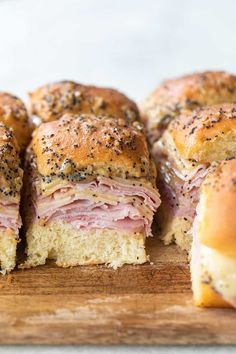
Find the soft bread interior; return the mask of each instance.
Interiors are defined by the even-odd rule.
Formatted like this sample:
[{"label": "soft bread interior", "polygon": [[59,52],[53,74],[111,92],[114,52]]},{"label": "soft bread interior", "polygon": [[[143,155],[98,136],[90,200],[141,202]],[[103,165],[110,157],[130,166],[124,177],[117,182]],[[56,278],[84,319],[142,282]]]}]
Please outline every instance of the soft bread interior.
[{"label": "soft bread interior", "polygon": [[191,222],[182,217],[173,217],[175,218],[169,220],[167,224],[165,225],[165,229],[163,230],[163,234],[162,238],[164,243],[167,244],[174,242],[183,250],[189,251],[191,247],[191,243],[192,241],[190,233],[191,226]]},{"label": "soft bread interior", "polygon": [[182,250],[190,251],[191,247],[192,240],[191,233],[191,228],[192,224],[187,218],[183,217],[173,217],[169,211],[168,205],[163,202],[158,210],[157,216],[156,217],[157,225],[159,225],[159,234],[161,238],[165,245],[169,245],[173,242],[177,244]]},{"label": "soft bread interior", "polygon": [[134,233],[130,234],[124,231],[105,229],[89,229],[79,230],[67,223],[60,221],[51,221],[44,226],[36,223],[29,227],[26,235],[27,241],[27,262],[20,267],[31,267],[44,264],[47,259],[54,259],[57,265],[63,267],[67,267],[79,265],[106,264],[114,268],[119,267],[126,263],[133,264],[142,264],[149,260],[145,250],[145,234],[139,233]]},{"label": "soft bread interior", "polygon": [[14,269],[16,262],[16,253],[17,241],[12,233],[10,233],[7,231],[3,232],[0,232],[0,266],[1,270],[0,272],[3,274],[9,273],[10,271]]}]

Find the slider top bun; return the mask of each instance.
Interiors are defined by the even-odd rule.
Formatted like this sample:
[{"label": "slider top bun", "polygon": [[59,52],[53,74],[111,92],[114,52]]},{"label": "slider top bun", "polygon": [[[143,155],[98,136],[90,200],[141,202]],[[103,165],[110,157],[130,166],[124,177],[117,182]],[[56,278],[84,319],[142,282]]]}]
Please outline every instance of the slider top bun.
[{"label": "slider top bun", "polygon": [[222,72],[208,71],[210,72],[197,73],[181,77],[176,79],[164,81],[145,101],[142,108],[142,118],[147,127],[150,138],[152,141],[152,134],[155,134],[155,129],[166,129],[170,121],[178,116],[179,114],[189,112],[199,107],[206,106],[211,106],[216,104],[236,102],[236,76]]},{"label": "slider top bun", "polygon": [[197,229],[199,239],[202,244],[214,249],[227,256],[236,257],[236,159],[220,162],[207,177],[201,188],[200,202],[198,208],[198,215],[199,221]]},{"label": "slider top bun", "polygon": [[139,112],[135,103],[117,90],[79,84],[71,81],[62,81],[43,86],[30,93],[31,105],[32,113],[40,118],[44,122],[56,120],[61,117],[65,113],[71,113],[78,114],[87,113],[92,113],[96,115],[102,115],[104,114],[121,118],[128,122],[132,122],[139,119]]},{"label": "slider top bun", "polygon": [[26,148],[30,140],[31,135],[32,131],[32,127],[29,121],[28,113],[24,104],[19,98],[8,93],[0,92],[0,121],[4,123],[4,124],[12,129],[20,147],[22,149]]},{"label": "slider top bun", "polygon": [[221,104],[223,105],[218,105],[199,109],[187,115],[182,115],[173,120],[166,131],[163,136],[163,140],[169,141],[173,142],[178,154],[184,159],[201,163],[227,159],[236,156],[236,104]]},{"label": "slider top bun", "polygon": [[150,159],[147,143],[140,126],[137,122],[132,125],[126,125],[124,120],[106,116],[82,115],[65,114],[60,120],[41,124],[34,134],[32,142],[29,149],[31,156],[31,164],[36,163],[38,172],[42,177],[43,189],[51,188],[51,183],[66,181],[72,181],[79,182],[89,178],[90,176],[99,175],[112,178],[117,177],[127,179],[137,179],[153,186],[155,185],[156,172],[153,163]]},{"label": "slider top bun", "polygon": [[18,144],[13,134],[11,129],[7,127],[0,121],[0,199],[9,202],[18,203],[20,200],[20,192],[22,185],[23,170],[20,168],[19,149]]}]

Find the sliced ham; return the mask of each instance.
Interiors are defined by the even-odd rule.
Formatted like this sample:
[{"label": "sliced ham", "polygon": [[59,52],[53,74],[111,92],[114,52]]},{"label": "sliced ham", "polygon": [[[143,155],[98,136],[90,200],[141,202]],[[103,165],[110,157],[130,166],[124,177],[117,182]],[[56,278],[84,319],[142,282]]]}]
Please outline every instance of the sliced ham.
[{"label": "sliced ham", "polygon": [[159,181],[158,185],[162,198],[169,207],[171,212],[173,216],[180,217],[184,217],[192,222],[196,214],[196,206],[198,202],[199,198],[199,189],[203,180],[207,174],[209,170],[209,164],[200,164],[187,173],[185,175],[177,169],[173,160],[168,156],[160,151],[156,151],[160,167],[159,170],[160,170]]},{"label": "sliced ham", "polygon": [[98,177],[98,181],[100,186],[104,188],[105,188],[104,192],[108,191],[108,187],[114,194],[118,195],[129,196],[136,196],[134,195],[141,197],[146,205],[147,205],[154,211],[159,207],[160,203],[160,197],[158,192],[154,189],[149,188],[145,187],[140,183],[135,182],[131,183],[127,180],[118,179],[111,179],[103,177]]},{"label": "sliced ham", "polygon": [[126,230],[132,232],[141,232],[145,231],[147,235],[151,235],[151,225],[154,213],[160,204],[160,198],[158,192],[152,187],[148,188],[140,183],[119,179],[111,179],[99,176],[95,180],[88,182],[83,182],[76,184],[68,183],[68,185],[56,190],[49,196],[38,195],[34,191],[33,202],[36,217],[44,222],[55,220],[62,220],[72,224],[78,228],[106,228]]},{"label": "sliced ham", "polygon": [[0,229],[3,231],[7,230],[5,229],[10,229],[17,234],[19,229],[22,225],[21,220],[19,213],[19,205],[17,204],[7,204],[1,201],[0,206]]}]

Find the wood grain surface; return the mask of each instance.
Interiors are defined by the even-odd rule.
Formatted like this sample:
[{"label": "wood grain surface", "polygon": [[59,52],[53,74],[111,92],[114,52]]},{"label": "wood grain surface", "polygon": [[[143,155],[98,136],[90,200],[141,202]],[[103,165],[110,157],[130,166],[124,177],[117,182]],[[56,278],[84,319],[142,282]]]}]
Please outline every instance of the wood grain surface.
[{"label": "wood grain surface", "polygon": [[228,309],[200,309],[193,306],[192,301],[187,257],[175,246],[164,247],[154,238],[148,241],[148,249],[153,263],[140,266],[124,266],[116,271],[102,266],[77,267],[69,269],[63,269],[56,267],[53,263],[33,269],[14,271],[11,276],[1,277],[0,282],[0,344],[26,343],[49,344],[193,344],[236,344],[236,311]]}]

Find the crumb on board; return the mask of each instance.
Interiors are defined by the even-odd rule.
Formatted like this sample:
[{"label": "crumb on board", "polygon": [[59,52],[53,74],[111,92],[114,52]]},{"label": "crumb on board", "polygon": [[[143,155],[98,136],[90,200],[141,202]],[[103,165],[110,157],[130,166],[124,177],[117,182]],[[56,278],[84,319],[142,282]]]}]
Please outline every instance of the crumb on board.
[{"label": "crumb on board", "polygon": [[3,282],[0,283],[0,290],[3,289],[6,285],[10,285],[11,284],[13,280],[13,275],[11,274],[9,274],[7,275],[2,278]]},{"label": "crumb on board", "polygon": [[8,274],[6,280],[8,284],[12,283],[13,279],[13,275],[12,274]]}]

